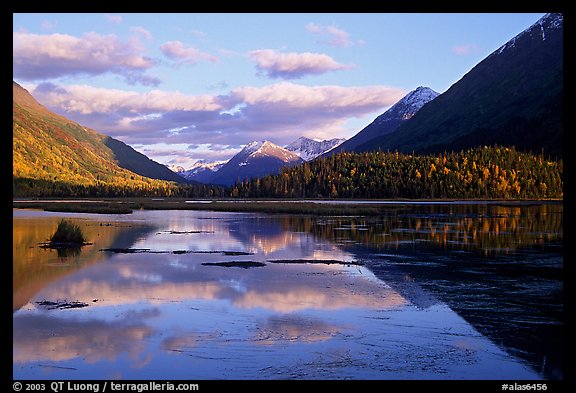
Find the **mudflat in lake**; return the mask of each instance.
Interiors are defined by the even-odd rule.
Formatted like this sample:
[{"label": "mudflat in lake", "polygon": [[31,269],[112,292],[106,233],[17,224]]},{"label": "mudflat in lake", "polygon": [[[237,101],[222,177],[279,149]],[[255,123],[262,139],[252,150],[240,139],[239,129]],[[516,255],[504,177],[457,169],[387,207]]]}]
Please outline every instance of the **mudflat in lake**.
[{"label": "mudflat in lake", "polygon": [[[376,217],[348,216],[319,217],[200,211],[139,211],[123,215],[55,213],[21,209],[13,210],[13,374],[15,379],[488,379],[509,380],[562,379],[562,295],[563,291],[562,204],[505,205],[476,203],[454,204],[391,204],[389,212]],[[80,226],[91,244],[73,252],[38,247],[50,237],[62,217]]]}]

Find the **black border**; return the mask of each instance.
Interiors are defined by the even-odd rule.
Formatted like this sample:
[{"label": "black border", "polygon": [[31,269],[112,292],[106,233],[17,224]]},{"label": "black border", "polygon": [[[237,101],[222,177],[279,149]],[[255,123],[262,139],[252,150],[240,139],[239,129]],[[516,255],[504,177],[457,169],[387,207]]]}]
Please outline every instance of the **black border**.
[{"label": "black border", "polygon": [[[564,14],[565,48],[571,48],[570,39],[575,32],[572,26],[573,16],[568,7],[568,0],[525,1],[475,2],[448,0],[436,1],[416,0],[410,1],[356,0],[349,2],[309,1],[300,3],[295,1],[262,3],[236,1],[227,3],[174,0],[166,0],[162,2],[142,2],[135,4],[131,2],[85,2],[60,0],[39,2],[26,0],[12,1],[2,3],[2,8],[8,8],[1,14],[6,20],[3,26],[7,31],[12,22],[12,14],[34,12],[62,13],[75,12],[131,13],[186,12],[203,13],[207,12],[222,13],[302,13],[306,12],[333,13],[421,13],[445,13],[464,12],[468,13],[515,12],[560,12]],[[461,392],[471,388],[488,392],[501,392],[503,383],[521,384],[544,383],[548,386],[546,392],[557,392],[575,388],[576,369],[571,350],[576,349],[573,336],[576,329],[573,319],[575,312],[575,293],[570,281],[574,278],[574,266],[573,249],[569,246],[573,240],[574,206],[572,202],[572,184],[574,179],[571,136],[574,130],[572,117],[564,116],[565,131],[564,138],[564,235],[565,249],[564,280],[564,337],[565,341],[564,368],[564,381],[475,381],[434,380],[333,381],[187,381],[168,380],[174,383],[185,382],[198,383],[201,391],[227,389],[272,388],[297,388],[314,389],[383,387],[397,391],[403,389],[418,391],[436,390]],[[12,366],[8,363],[11,358],[11,345],[6,345],[6,355],[1,357],[6,364],[0,364],[0,387],[8,383],[13,392]],[[569,51],[565,51],[565,80],[565,85],[571,85],[573,68]],[[11,143],[7,141],[1,145],[7,150],[2,156],[6,161],[2,173],[8,173],[11,168]],[[5,313],[10,309],[12,296],[11,286],[6,283],[3,296]],[[4,277],[8,280],[12,271],[10,261],[4,261]],[[6,209],[5,222],[12,222],[11,210]],[[6,205],[11,204],[11,195],[6,194]],[[9,32],[4,33],[7,51]],[[35,381],[47,384],[45,391],[49,391],[49,381]],[[565,106],[570,95],[565,93],[564,100]],[[3,96],[7,101],[10,96],[7,92]],[[8,89],[8,79],[2,84]],[[145,381],[122,381],[140,383]]]}]

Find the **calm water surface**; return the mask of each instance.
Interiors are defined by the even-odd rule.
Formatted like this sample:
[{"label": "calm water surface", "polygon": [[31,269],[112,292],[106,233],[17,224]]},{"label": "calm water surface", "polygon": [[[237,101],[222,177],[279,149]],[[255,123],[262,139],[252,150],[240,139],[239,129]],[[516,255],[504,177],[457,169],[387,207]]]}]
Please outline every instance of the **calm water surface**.
[{"label": "calm water surface", "polygon": [[[562,379],[562,204],[507,206],[479,204],[451,205],[395,205],[379,217],[317,217],[190,211],[139,211],[125,215],[69,214],[14,209],[13,215],[13,373],[15,379],[524,379]],[[38,247],[53,233],[61,217],[80,225],[93,244],[68,253]]]}]

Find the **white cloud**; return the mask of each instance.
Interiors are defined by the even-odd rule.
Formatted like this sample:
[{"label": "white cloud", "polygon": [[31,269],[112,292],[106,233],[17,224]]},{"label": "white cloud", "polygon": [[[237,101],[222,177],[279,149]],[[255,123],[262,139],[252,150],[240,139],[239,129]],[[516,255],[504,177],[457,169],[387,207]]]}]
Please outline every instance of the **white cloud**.
[{"label": "white cloud", "polygon": [[151,41],[153,37],[152,38],[152,33],[148,30],[141,26],[134,26],[129,29],[133,32],[141,36],[147,40],[147,41]]},{"label": "white cloud", "polygon": [[189,95],[178,92],[155,90],[145,93],[133,91],[100,88],[84,85],[60,86],[49,84],[40,84],[31,92],[38,101],[52,109],[86,126],[120,139],[127,143],[149,146],[161,143],[178,144],[211,145],[217,147],[210,155],[213,159],[223,159],[231,146],[240,146],[252,140],[268,139],[279,144],[286,144],[303,135],[330,136],[343,135],[345,123],[352,118],[359,118],[375,112],[382,112],[405,94],[405,90],[384,86],[365,86],[355,87],[333,86],[308,86],[287,82],[281,82],[260,87],[244,86],[220,95]]},{"label": "white cloud", "polygon": [[141,83],[147,85],[158,85],[160,81],[156,78],[145,75],[144,72],[155,65],[155,61],[143,54],[144,50],[136,38],[125,42],[120,41],[115,35],[100,35],[96,33],[87,33],[80,37],[63,34],[40,35],[22,32],[13,32],[13,69],[14,77],[26,80],[38,80],[77,75],[97,75],[110,73],[122,75],[130,83]]},{"label": "white cloud", "polygon": [[271,78],[294,79],[300,78],[306,75],[320,74],[332,71],[347,69],[352,67],[352,66],[339,63],[326,54],[305,52],[303,53],[281,53],[272,49],[264,49],[249,52],[249,56],[255,61],[258,69]]},{"label": "white cloud", "polygon": [[176,60],[181,63],[190,63],[194,64],[200,61],[205,60],[213,62],[217,62],[220,61],[218,57],[201,51],[193,47],[186,47],[182,42],[178,41],[170,41],[163,43],[160,47],[162,53],[167,57],[171,59]]},{"label": "white cloud", "polygon": [[104,114],[114,112],[143,113],[148,114],[158,112],[181,111],[218,111],[222,108],[216,97],[207,95],[196,96],[183,94],[179,92],[170,92],[154,90],[144,93],[116,89],[100,88],[87,85],[74,85],[60,88],[50,84],[42,84],[35,89],[35,95],[48,105],[62,109],[68,112],[87,114],[99,113]]},{"label": "white cloud", "polygon": [[315,111],[321,110],[330,111],[338,109],[339,113],[346,112],[352,114],[357,111],[362,112],[365,108],[369,111],[392,104],[402,97],[403,91],[399,89],[382,86],[348,87],[338,86],[308,86],[286,82],[282,82],[262,87],[242,87],[233,90],[231,95],[237,99],[249,105],[262,105],[289,108],[310,108]]},{"label": "white cloud", "polygon": [[320,25],[313,23],[308,23],[306,26],[306,30],[311,33],[325,37],[325,39],[318,42],[325,44],[333,46],[343,47],[347,47],[353,45],[354,41],[350,38],[350,34],[346,31],[335,26],[326,26]]}]

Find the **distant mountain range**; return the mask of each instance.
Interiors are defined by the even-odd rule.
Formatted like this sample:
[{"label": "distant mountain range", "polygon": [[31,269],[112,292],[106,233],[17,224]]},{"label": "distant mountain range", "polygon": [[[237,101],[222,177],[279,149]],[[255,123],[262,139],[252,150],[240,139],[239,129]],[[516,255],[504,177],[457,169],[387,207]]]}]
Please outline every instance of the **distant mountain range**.
[{"label": "distant mountain range", "polygon": [[120,141],[92,130],[52,112],[37,102],[26,90],[13,81],[13,177],[67,182],[74,184],[92,185],[97,184],[117,184],[132,185],[146,180],[141,178],[166,180],[178,182],[186,182],[183,178]]},{"label": "distant mountain range", "polygon": [[205,160],[198,160],[187,170],[181,166],[172,166],[168,167],[179,175],[190,181],[193,181],[201,183],[209,183],[214,175],[227,161],[208,162]]},{"label": "distant mountain range", "polygon": [[294,153],[301,157],[305,161],[309,161],[328,152],[333,150],[346,141],[346,138],[335,138],[327,140],[318,140],[305,137],[300,137],[295,141],[286,146],[285,149]]},{"label": "distant mountain range", "polygon": [[210,180],[210,184],[225,185],[229,186],[238,181],[273,174],[277,174],[279,170],[285,166],[292,166],[300,164],[304,162],[299,156],[269,141],[255,141],[248,144],[237,154],[233,157],[218,170]]},{"label": "distant mountain range", "polygon": [[36,179],[51,182],[66,182],[83,185],[115,185],[140,187],[153,179],[181,182],[198,182],[230,186],[238,181],[277,173],[284,167],[291,167],[319,157],[345,151],[361,152],[383,150],[422,153],[454,151],[485,145],[513,146],[518,150],[544,152],[556,157],[563,156],[563,14],[547,14],[480,62],[441,95],[427,87],[419,87],[409,93],[349,140],[335,139],[320,141],[302,137],[283,148],[267,140],[251,142],[227,162],[208,163],[201,160],[187,170],[159,164],[120,141],[92,130],[50,111],[35,100],[24,88],[13,81],[13,178]]},{"label": "distant mountain range", "polygon": [[285,166],[292,166],[318,157],[342,143],[345,139],[318,140],[302,137],[283,148],[269,141],[255,141],[248,144],[238,153],[228,161],[208,162],[201,160],[197,161],[190,169],[186,170],[182,166],[169,168],[188,180],[204,183],[231,185],[239,179],[242,180],[276,173]]},{"label": "distant mountain range", "polygon": [[355,151],[360,150],[359,146],[366,144],[370,146],[371,141],[376,138],[383,137],[394,132],[399,126],[409,120],[426,104],[436,98],[440,94],[429,88],[420,86],[406,95],[371,123],[350,139],[331,150],[328,154],[332,154],[344,151]]},{"label": "distant mountain range", "polygon": [[446,91],[421,108],[410,120],[403,123],[393,132],[370,140],[352,148],[356,151],[393,150],[421,153],[463,149],[476,146],[493,144],[512,145],[521,150],[540,153],[542,149],[553,156],[562,156],[563,112],[563,14],[548,14],[488,56]]}]

